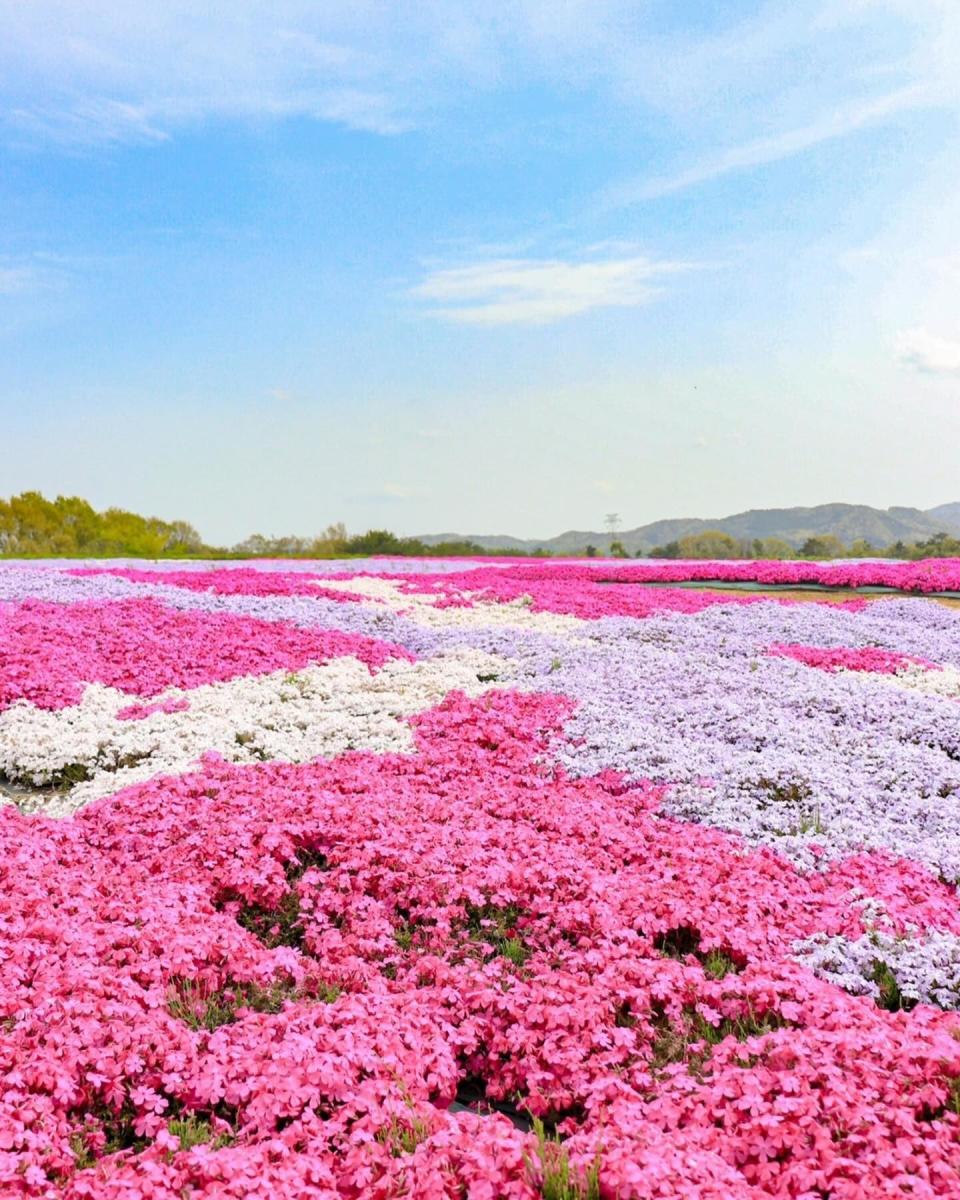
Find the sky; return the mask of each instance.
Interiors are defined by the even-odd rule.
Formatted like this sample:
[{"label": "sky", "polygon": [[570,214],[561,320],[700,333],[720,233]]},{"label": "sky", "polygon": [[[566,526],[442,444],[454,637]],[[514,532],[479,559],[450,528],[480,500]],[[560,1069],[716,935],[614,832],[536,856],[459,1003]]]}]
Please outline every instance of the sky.
[{"label": "sky", "polygon": [[339,520],[349,528],[548,537],[568,528],[597,529],[616,511],[625,529],[666,516],[719,516],[749,508],[841,502],[928,507],[960,498],[960,4],[955,0],[379,0],[163,0],[0,0],[0,496],[31,488],[193,523],[208,540],[226,545],[253,533],[310,535]]}]

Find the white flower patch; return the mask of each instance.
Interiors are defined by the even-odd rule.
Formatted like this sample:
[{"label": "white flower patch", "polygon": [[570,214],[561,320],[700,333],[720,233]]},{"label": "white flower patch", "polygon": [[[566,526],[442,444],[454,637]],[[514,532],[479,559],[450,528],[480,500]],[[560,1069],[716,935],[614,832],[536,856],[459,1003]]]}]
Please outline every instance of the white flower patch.
[{"label": "white flower patch", "polygon": [[[954,700],[960,700],[960,668],[948,665],[934,669],[929,669],[919,665],[910,665],[894,673],[872,673],[869,678],[908,690]],[[837,673],[850,675],[858,673],[845,671]]]},{"label": "white flower patch", "polygon": [[41,787],[81,779],[69,791],[20,805],[54,816],[68,815],[91,801],[158,774],[179,774],[190,768],[204,752],[214,751],[235,764],[271,760],[302,762],[355,749],[379,753],[412,751],[415,743],[407,718],[438,705],[452,689],[474,696],[492,687],[515,686],[512,666],[505,659],[469,647],[421,661],[391,660],[374,675],[354,656],[297,671],[242,677],[189,690],[171,689],[142,703],[188,700],[189,708],[170,712],[156,711],[140,719],[118,719],[117,713],[139,699],[98,683],[86,686],[80,705],[50,711],[21,700],[0,714],[0,775]]},{"label": "white flower patch", "polygon": [[[568,638],[577,639],[591,623],[579,617],[549,612],[535,612],[531,610],[532,599],[527,595],[506,603],[492,602],[475,599],[472,607],[435,607],[441,598],[438,594],[401,591],[403,580],[360,577],[351,580],[313,581],[318,589],[348,592],[376,602],[418,624],[439,629],[512,629]],[[466,599],[473,599],[477,594],[465,591],[460,594]]]},{"label": "white flower patch", "polygon": [[820,977],[855,995],[867,995],[883,1003],[883,984],[889,993],[895,987],[906,1007],[921,1002],[952,1010],[960,1008],[960,938],[946,931],[909,929],[899,936],[883,930],[872,930],[854,939],[838,935],[816,934],[795,944],[793,957]]}]

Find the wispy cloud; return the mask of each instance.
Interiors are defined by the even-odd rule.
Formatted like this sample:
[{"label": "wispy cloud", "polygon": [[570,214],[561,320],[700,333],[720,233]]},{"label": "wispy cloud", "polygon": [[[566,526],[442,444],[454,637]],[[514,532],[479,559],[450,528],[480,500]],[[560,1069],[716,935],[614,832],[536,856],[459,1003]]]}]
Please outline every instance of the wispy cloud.
[{"label": "wispy cloud", "polygon": [[388,482],[373,490],[353,495],[347,498],[353,502],[376,503],[385,503],[389,504],[402,503],[424,498],[429,494],[420,488]]},{"label": "wispy cloud", "polygon": [[74,264],[69,258],[49,253],[38,252],[26,257],[0,259],[0,296],[22,296],[33,293],[49,293],[65,289],[68,285]]},{"label": "wispy cloud", "polygon": [[[858,115],[849,105],[879,103],[864,97],[880,79],[905,89],[924,81],[942,87],[956,72],[956,0],[792,0],[790,5],[763,3],[752,17],[733,14],[721,24],[684,18],[668,31],[652,7],[627,0],[521,0],[505,5],[466,5],[460,0],[433,0],[424,4],[380,4],[346,0],[236,0],[229,6],[170,0],[152,6],[123,0],[0,0],[0,122],[32,137],[79,144],[155,141],[207,118],[247,119],[312,118],[389,136],[423,120],[437,121],[446,106],[462,110],[464,97],[515,86],[518,80],[568,92],[571,87],[605,102],[614,120],[642,126],[666,111],[678,119],[673,129],[716,133],[721,127],[740,128],[758,112],[781,113],[786,134],[736,142],[734,148],[686,174],[723,171],[797,152],[789,146],[842,133],[817,131],[829,118],[811,121],[810,112],[836,111],[850,128],[879,116]],[[684,185],[670,175],[659,182],[670,190]]]},{"label": "wispy cloud", "polygon": [[916,84],[896,90],[869,101],[845,106],[808,124],[770,136],[754,139],[726,149],[674,174],[659,177],[635,179],[606,189],[603,202],[612,207],[619,207],[676,193],[733,172],[787,159],[830,141],[845,137],[857,131],[882,122],[909,110],[936,105],[941,99],[939,92],[924,84]]},{"label": "wispy cloud", "polygon": [[65,106],[54,105],[11,108],[5,115],[6,124],[21,135],[71,146],[80,146],[161,142],[168,139],[168,135],[142,105],[100,98],[72,102]]},{"label": "wispy cloud", "polygon": [[896,351],[898,361],[903,365],[928,375],[945,376],[960,376],[960,341],[940,337],[923,328],[904,330],[897,338]]},{"label": "wispy cloud", "polygon": [[[950,0],[796,0],[790,6],[764,5],[754,20],[726,26],[716,36],[686,41],[668,51],[664,64],[646,73],[672,97],[676,110],[698,118],[686,152],[675,170],[639,174],[601,190],[601,206],[616,208],[675,194],[727,175],[784,161],[821,146],[891,122],[905,114],[935,109],[960,111],[960,6]],[[690,153],[700,141],[700,154]]]},{"label": "wispy cloud", "polygon": [[152,7],[111,0],[92,5],[66,0],[36,0],[27,6],[16,0],[0,0],[0,123],[13,138],[80,148],[163,141],[180,129],[208,119],[277,119],[302,116],[387,135],[410,127],[398,85],[398,67],[388,52],[373,49],[392,46],[386,18],[378,21],[345,0],[332,0],[319,7],[310,0],[291,0],[280,7],[262,0],[238,0],[228,9],[173,0]]},{"label": "wispy cloud", "polygon": [[31,267],[17,266],[6,266],[0,263],[0,295],[16,295],[32,289],[36,283],[36,273]]},{"label": "wispy cloud", "polygon": [[655,261],[639,255],[581,261],[553,259],[497,259],[435,270],[409,292],[410,297],[427,302],[427,314],[453,323],[491,326],[517,324],[544,325],[598,308],[634,307],[648,303],[663,289],[658,284],[666,277],[704,265],[690,262]]}]

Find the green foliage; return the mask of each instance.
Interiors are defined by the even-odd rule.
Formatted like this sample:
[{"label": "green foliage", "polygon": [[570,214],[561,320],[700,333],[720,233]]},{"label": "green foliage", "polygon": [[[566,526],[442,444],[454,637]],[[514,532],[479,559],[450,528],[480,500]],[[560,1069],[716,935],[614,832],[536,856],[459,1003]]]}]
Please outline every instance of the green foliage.
[{"label": "green foliage", "polygon": [[427,1122],[413,1114],[411,1104],[411,1115],[407,1120],[402,1121],[392,1116],[390,1123],[376,1133],[376,1140],[389,1148],[391,1155],[397,1157],[411,1153],[430,1136],[430,1128]]},{"label": "green foliage", "polygon": [[879,987],[879,995],[877,1001],[879,1006],[890,1011],[908,1011],[916,1006],[917,1000],[903,996],[895,975],[887,963],[880,959],[875,959],[872,965],[871,980]]},{"label": "green foliage", "polygon": [[707,530],[699,533],[689,535],[680,539],[678,545],[680,558],[732,559],[742,557],[741,544],[727,533],[716,530]]},{"label": "green foliage", "polygon": [[653,943],[658,952],[667,957],[682,961],[692,956],[701,964],[706,975],[715,979],[721,979],[733,972],[738,973],[743,969],[742,965],[724,949],[716,948],[705,950],[701,948],[701,938],[699,930],[687,925],[682,925],[653,936]]},{"label": "green foliage", "polygon": [[719,531],[706,531],[650,549],[649,557],[654,559],[699,558],[721,559],[726,558],[781,560],[804,558],[817,559],[885,557],[912,560],[927,558],[960,557],[960,539],[942,532],[913,544],[907,544],[900,540],[884,548],[874,546],[864,538],[857,539],[848,547],[835,535],[829,533],[808,537],[799,549],[781,538],[773,536],[739,541]]},{"label": "green foliage", "polygon": [[[0,501],[0,557],[255,558],[327,558],[376,555],[448,557],[481,555],[486,556],[551,557],[550,549],[489,549],[467,539],[456,539],[431,545],[381,529],[350,536],[343,522],[331,524],[312,538],[293,535],[267,537],[257,532],[229,549],[205,544],[196,529],[183,520],[166,521],[113,507],[99,513],[81,497],[58,496],[52,501],[34,490]],[[878,549],[861,537],[848,548],[834,533],[808,537],[800,550],[778,537],[738,539],[720,530],[705,530],[651,549],[649,558],[771,559],[865,557],[889,557],[915,560],[932,557],[960,557],[960,539],[943,531],[910,545],[900,541]],[[628,557],[626,547],[614,533],[608,552],[615,557]],[[589,559],[598,556],[598,547],[588,544],[583,552]]]},{"label": "green foliage", "polygon": [[904,548],[904,552],[899,556],[911,559],[951,557],[960,557],[960,539],[941,532],[926,540]]},{"label": "green foliage", "polygon": [[705,954],[701,960],[704,972],[709,977],[718,980],[733,972],[737,972],[741,969],[733,958],[723,950],[711,950]]},{"label": "green foliage", "polygon": [[199,556],[210,552],[195,529],[184,521],[167,522],[156,518],[147,518],[114,507],[99,514],[82,498],[58,496],[54,501],[48,501],[38,492],[25,492],[6,501],[0,499],[0,555],[10,557],[73,556],[77,557],[118,556],[153,558]]},{"label": "green foliage", "polygon": [[235,982],[218,989],[208,988],[187,978],[177,978],[172,981],[168,1003],[170,1013],[196,1031],[204,1030],[209,1032],[236,1021],[238,1010],[278,1013],[287,999],[292,999],[296,993],[295,986],[285,982],[277,982],[265,987],[253,983]]},{"label": "green foliage", "polygon": [[60,496],[48,501],[38,492],[25,492],[8,500],[0,500],[0,555],[21,558],[67,556],[86,558],[113,554],[133,558],[189,557],[208,552],[196,530],[184,521],[162,521],[157,517],[143,517],[123,509],[110,509],[96,513],[86,501],[76,496]]},{"label": "green foliage", "polygon": [[504,554],[508,555],[525,554],[521,551],[503,551],[489,550],[469,540],[452,540],[429,545],[416,538],[398,536],[387,530],[369,530],[365,533],[348,538],[342,544],[342,553],[349,555],[430,556],[437,557],[449,557]]},{"label": "green foliage", "polygon": [[184,1117],[174,1118],[167,1124],[168,1132],[179,1139],[181,1151],[186,1151],[198,1145],[210,1145],[210,1149],[219,1149],[231,1144],[234,1140],[232,1136],[224,1133],[215,1136],[209,1120],[194,1114],[190,1114]]},{"label": "green foliage", "polygon": [[783,539],[776,537],[768,537],[761,539],[756,539],[754,543],[754,557],[762,559],[783,560],[794,559],[797,554],[796,549],[789,543]]},{"label": "green foliage", "polygon": [[75,1164],[75,1169],[79,1171],[87,1169],[93,1165],[96,1159],[88,1144],[87,1139],[83,1132],[77,1131],[70,1135],[69,1143]]},{"label": "green foliage", "polygon": [[87,781],[92,777],[92,771],[90,767],[82,763],[77,762],[66,764],[51,775],[47,785],[61,791],[68,791],[76,784]]},{"label": "green foliage", "polygon": [[815,558],[832,559],[846,556],[847,552],[845,545],[835,534],[823,534],[807,538],[802,547],[800,553],[803,558]]},{"label": "green foliage", "polygon": [[321,534],[311,538],[292,535],[268,538],[260,534],[254,534],[233,547],[231,553],[239,557],[305,558],[322,558],[337,557],[345,553],[344,547],[348,539],[346,526],[341,522],[329,525]]},{"label": "green foliage", "polygon": [[170,983],[167,1006],[171,1015],[187,1024],[192,1030],[209,1032],[236,1021],[238,1012],[245,1011],[273,1014],[280,1012],[287,1001],[308,999],[331,1004],[340,994],[340,989],[334,985],[323,983],[299,987],[289,980],[274,981],[264,987],[253,982],[229,981],[219,989],[206,986],[188,978],[176,977]]},{"label": "green foliage", "polygon": [[651,1046],[651,1066],[657,1071],[673,1063],[685,1062],[692,1072],[698,1072],[710,1056],[713,1048],[730,1036],[742,1041],[776,1031],[784,1026],[784,1021],[773,1011],[758,1015],[750,1008],[736,1018],[723,1018],[716,1024],[711,1023],[692,1006],[684,1006],[679,1025],[674,1025],[661,1015],[654,1022],[656,1036]]},{"label": "green foliage", "polygon": [[548,1135],[542,1120],[534,1119],[533,1130],[536,1140],[536,1160],[528,1158],[527,1165],[532,1184],[538,1189],[538,1194],[546,1200],[600,1200],[600,1162],[599,1155],[585,1172],[578,1172],[571,1164],[565,1148],[557,1135]]},{"label": "green foliage", "polygon": [[471,940],[492,946],[494,953],[501,955],[517,966],[523,966],[530,953],[515,927],[522,911],[515,905],[509,904],[501,907],[490,903],[482,905],[467,904],[466,908],[468,936]]}]

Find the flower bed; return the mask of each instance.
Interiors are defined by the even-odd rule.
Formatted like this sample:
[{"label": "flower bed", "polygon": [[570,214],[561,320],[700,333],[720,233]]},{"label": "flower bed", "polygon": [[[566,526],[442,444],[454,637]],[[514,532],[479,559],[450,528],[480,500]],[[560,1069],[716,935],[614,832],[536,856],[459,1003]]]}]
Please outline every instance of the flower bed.
[{"label": "flower bed", "polygon": [[0,569],[0,776],[45,790],[0,815],[0,1195],[116,1199],[536,1197],[960,1197],[960,614],[918,597],[834,605],[663,590],[603,588],[585,568],[477,565],[473,570],[401,577],[244,570],[67,573],[54,567]]}]

